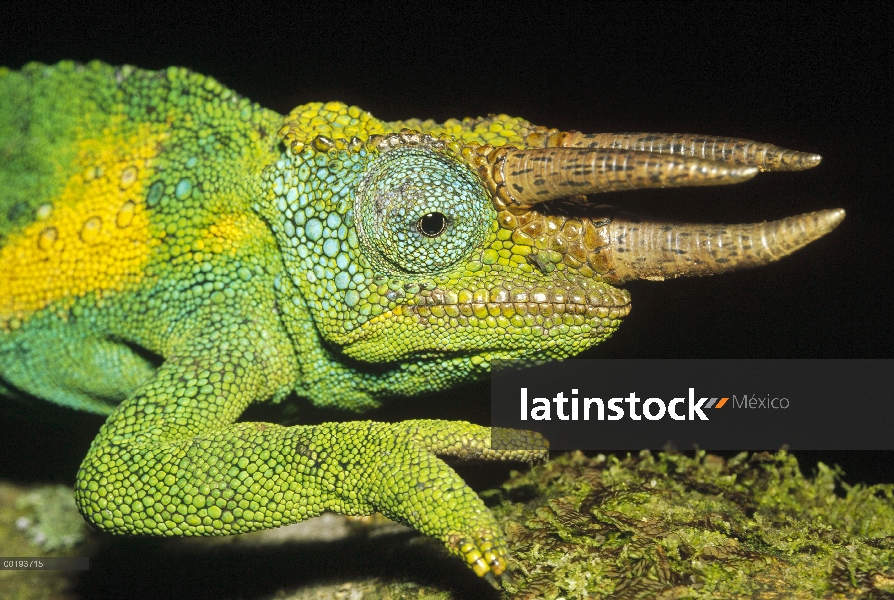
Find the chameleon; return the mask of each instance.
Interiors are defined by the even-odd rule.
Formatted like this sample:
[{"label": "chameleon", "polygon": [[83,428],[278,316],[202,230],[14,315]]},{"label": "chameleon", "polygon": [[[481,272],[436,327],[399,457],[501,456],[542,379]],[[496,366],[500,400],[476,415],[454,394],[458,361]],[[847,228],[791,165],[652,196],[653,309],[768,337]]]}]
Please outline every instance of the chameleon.
[{"label": "chameleon", "polygon": [[719,273],[773,262],[833,230],[845,211],[832,209],[755,224],[678,224],[631,215],[593,200],[603,193],[633,189],[734,184],[766,171],[798,171],[816,166],[822,157],[738,138],[656,133],[587,134],[546,128],[506,115],[462,119],[383,122],[360,108],[337,102],[304,104],[284,117],[232,92],[214,79],[174,66],[163,71],[63,62],[0,70],[0,395],[19,401],[39,400],[108,416],[76,474],[75,499],[85,520],[106,533],[166,536],[229,535],[292,524],[329,511],[352,515],[382,514],[439,540],[479,576],[501,576],[509,559],[503,534],[487,507],[442,458],[535,461],[546,458],[548,443],[534,433],[510,432],[506,444],[492,444],[491,429],[466,422],[415,420],[393,423],[351,420],[310,426],[237,421],[249,404],[295,398],[356,413],[379,406],[387,397],[416,395],[487,377],[494,360],[557,360],[573,356],[611,336],[631,307],[624,281]]}]

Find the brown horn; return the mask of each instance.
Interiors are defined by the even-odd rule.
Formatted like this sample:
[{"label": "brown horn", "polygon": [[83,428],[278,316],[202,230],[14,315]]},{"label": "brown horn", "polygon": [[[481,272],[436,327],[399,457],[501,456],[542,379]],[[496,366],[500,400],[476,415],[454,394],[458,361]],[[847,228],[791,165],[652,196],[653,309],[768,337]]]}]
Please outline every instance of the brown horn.
[{"label": "brown horn", "polygon": [[682,276],[699,276],[716,274],[737,269],[760,266],[778,260],[830,232],[844,219],[844,209],[830,209],[794,216],[771,222],[735,225],[695,224],[672,224],[643,220],[631,215],[618,214],[608,226],[610,240],[609,245],[614,273],[618,282],[637,279],[660,280]]},{"label": "brown horn", "polygon": [[572,196],[633,189],[714,185],[738,183],[753,177],[759,170],[752,166],[735,166],[694,158],[630,150],[608,149],[538,148],[509,151],[500,158],[500,163],[495,165],[515,206],[529,206],[539,202]]},{"label": "brown horn", "polygon": [[760,171],[795,171],[808,169],[817,166],[821,161],[821,155],[790,150],[770,144],[739,138],[685,134],[647,133],[618,133],[584,134],[576,131],[560,135],[556,141],[562,147],[632,150],[697,158],[728,164],[757,167]]}]

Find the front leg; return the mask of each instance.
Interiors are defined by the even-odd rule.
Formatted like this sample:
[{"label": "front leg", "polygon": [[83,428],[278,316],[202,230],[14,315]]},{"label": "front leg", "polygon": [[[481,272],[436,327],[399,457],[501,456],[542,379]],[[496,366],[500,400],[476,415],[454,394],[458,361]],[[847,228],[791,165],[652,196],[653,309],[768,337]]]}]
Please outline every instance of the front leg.
[{"label": "front leg", "polygon": [[251,399],[265,397],[272,374],[264,370],[264,353],[245,336],[240,336],[228,344],[199,343],[165,361],[154,376],[113,413],[94,442],[78,473],[76,496],[79,507],[87,519],[106,532],[159,535],[222,535],[252,531],[299,522],[328,510],[360,516],[377,511],[445,542],[451,552],[462,557],[479,575],[502,573],[506,566],[506,547],[497,523],[478,496],[435,453],[466,458],[537,460],[546,455],[543,439],[520,437],[520,450],[491,450],[489,429],[464,423],[437,421],[412,421],[400,423],[354,422],[288,427],[265,423],[234,423]]}]

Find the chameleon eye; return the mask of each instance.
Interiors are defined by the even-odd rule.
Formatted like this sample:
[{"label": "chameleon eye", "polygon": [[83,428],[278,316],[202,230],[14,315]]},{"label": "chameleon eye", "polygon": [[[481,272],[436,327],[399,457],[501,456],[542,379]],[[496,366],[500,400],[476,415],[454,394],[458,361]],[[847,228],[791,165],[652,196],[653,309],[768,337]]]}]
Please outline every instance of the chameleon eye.
[{"label": "chameleon eye", "polygon": [[477,175],[464,165],[430,147],[414,146],[389,150],[370,162],[355,194],[354,209],[358,238],[365,255],[376,268],[392,275],[411,274],[438,274],[446,271],[470,255],[473,250],[483,242],[496,215],[491,202]]},{"label": "chameleon eye", "polygon": [[447,229],[447,219],[441,212],[433,212],[422,216],[417,223],[417,228],[422,235],[432,238],[440,236]]}]

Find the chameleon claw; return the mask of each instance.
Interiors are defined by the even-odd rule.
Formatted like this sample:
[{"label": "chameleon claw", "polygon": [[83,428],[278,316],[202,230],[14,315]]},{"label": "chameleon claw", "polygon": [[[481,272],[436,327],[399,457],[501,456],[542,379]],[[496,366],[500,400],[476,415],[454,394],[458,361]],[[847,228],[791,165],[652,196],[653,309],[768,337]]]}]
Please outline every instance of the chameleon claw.
[{"label": "chameleon claw", "polygon": [[495,589],[500,590],[501,588],[496,576],[491,572],[486,572],[482,577]]},{"label": "chameleon claw", "polygon": [[504,583],[511,585],[518,585],[518,581],[516,577],[512,575],[510,571],[507,570],[498,575],[500,580]]}]

